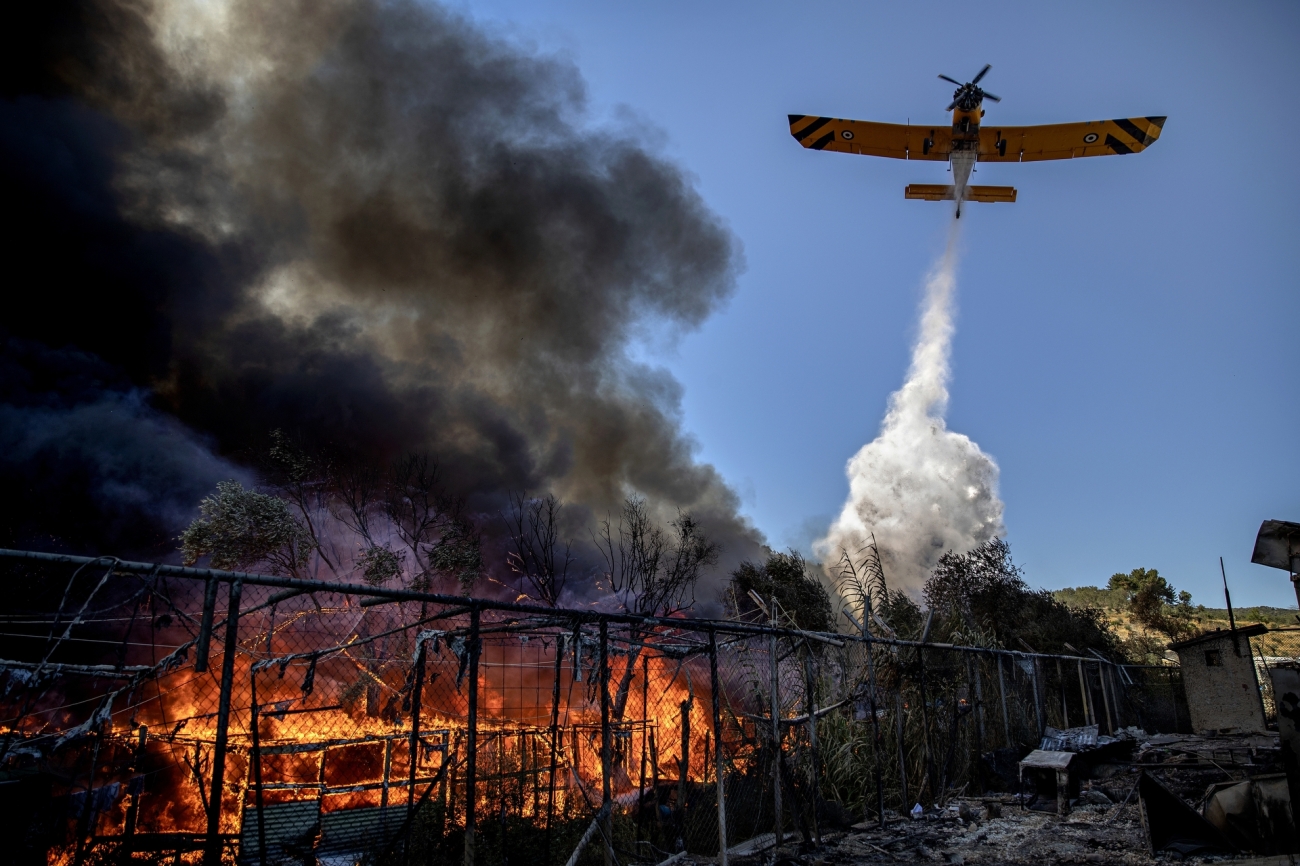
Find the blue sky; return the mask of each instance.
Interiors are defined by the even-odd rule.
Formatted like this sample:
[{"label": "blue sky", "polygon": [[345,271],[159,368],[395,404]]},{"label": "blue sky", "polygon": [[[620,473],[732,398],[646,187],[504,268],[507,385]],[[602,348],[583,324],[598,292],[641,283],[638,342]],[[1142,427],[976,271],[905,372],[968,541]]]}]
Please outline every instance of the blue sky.
[{"label": "blue sky", "polygon": [[923,276],[942,245],[950,206],[902,199],[907,182],[947,183],[945,166],[805,151],[788,136],[786,114],[817,114],[892,122],[943,123],[952,88],[937,73],[967,80],[987,61],[994,68],[982,84],[1004,101],[986,104],[989,120],[1014,125],[1168,114],[1163,138],[1143,155],[982,168],[972,181],[1018,187],[1016,205],[970,205],[964,228],[949,427],[970,436],[999,462],[1009,540],[1031,583],[1048,587],[1104,583],[1112,572],[1155,567],[1202,603],[1222,605],[1217,557],[1224,556],[1237,604],[1295,605],[1285,573],[1249,564],[1254,535],[1263,518],[1300,520],[1300,333],[1300,273],[1293,252],[1300,216],[1297,172],[1300,5],[1288,3],[745,3],[476,0],[459,8],[514,40],[573,58],[588,83],[594,122],[632,115],[666,154],[693,173],[701,193],[744,243],[747,268],[733,301],[698,331],[671,345],[657,340],[645,352],[684,383],[684,425],[744,500],[744,510],[774,545],[806,547],[842,506],[847,490],[844,462],[877,432],[887,399],[905,372]]}]

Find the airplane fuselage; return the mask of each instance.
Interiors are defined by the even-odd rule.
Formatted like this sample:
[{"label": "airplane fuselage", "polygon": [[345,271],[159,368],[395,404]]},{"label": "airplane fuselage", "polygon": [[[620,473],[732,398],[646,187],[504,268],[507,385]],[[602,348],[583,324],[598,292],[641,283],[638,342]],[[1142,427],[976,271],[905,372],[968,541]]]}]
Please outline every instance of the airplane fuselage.
[{"label": "airplane fuselage", "polygon": [[976,103],[974,107],[969,109],[958,106],[953,112],[952,143],[949,161],[953,179],[954,195],[956,206],[956,217],[960,217],[962,203],[971,172],[978,158],[980,143],[979,139],[980,121],[984,113],[980,103]]}]

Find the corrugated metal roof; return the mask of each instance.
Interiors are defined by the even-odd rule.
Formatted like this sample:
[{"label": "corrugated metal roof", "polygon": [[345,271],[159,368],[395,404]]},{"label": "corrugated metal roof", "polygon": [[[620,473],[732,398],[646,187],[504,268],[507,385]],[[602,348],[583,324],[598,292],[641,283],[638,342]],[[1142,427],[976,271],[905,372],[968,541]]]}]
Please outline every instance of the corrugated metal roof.
[{"label": "corrugated metal roof", "polygon": [[[274,862],[286,856],[286,847],[304,847],[309,851],[314,845],[313,837],[318,834],[321,816],[319,799],[266,805],[261,813],[265,828],[267,860]],[[257,805],[247,805],[244,810],[240,839],[240,863],[260,863],[259,819]]]},{"label": "corrugated metal roof", "polygon": [[362,807],[325,813],[322,817],[322,835],[317,853],[326,854],[367,850],[378,847],[385,843],[391,834],[395,833],[400,829],[405,818],[405,805],[386,807]]}]

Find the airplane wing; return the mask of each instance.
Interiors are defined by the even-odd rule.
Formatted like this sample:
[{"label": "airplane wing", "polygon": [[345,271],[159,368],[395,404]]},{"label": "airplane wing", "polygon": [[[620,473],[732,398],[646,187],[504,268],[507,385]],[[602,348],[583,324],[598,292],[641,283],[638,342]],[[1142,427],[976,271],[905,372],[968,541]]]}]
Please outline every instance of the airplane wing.
[{"label": "airplane wing", "polygon": [[791,135],[806,148],[902,159],[947,161],[951,148],[951,126],[926,127],[799,115],[789,115]]},{"label": "airplane wing", "polygon": [[1016,127],[998,127],[989,123],[980,129],[980,162],[1014,162],[1062,159],[1141,152],[1159,138],[1166,118],[1161,116],[1105,120],[1087,122]]}]

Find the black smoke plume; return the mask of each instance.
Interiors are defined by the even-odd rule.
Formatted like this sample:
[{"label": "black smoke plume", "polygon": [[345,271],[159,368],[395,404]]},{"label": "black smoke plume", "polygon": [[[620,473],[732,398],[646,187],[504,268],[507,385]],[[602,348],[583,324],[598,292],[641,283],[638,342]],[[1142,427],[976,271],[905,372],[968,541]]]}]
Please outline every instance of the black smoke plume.
[{"label": "black smoke plume", "polygon": [[217,479],[246,478],[271,429],[283,429],[309,447],[374,461],[425,450],[439,461],[446,484],[482,515],[495,515],[515,490],[559,495],[577,520],[604,517],[630,492],[645,496],[664,518],[689,509],[723,546],[723,565],[756,555],[758,536],[738,515],[736,497],[711,467],[697,462],[680,424],[680,386],[664,372],[631,360],[628,347],[641,335],[695,328],[731,295],[741,260],[738,242],[695,192],[689,177],[655,151],[635,124],[597,124],[588,115],[582,78],[571,63],[517,46],[442,8],[406,2],[202,3],[69,2],[20,6],[4,29],[0,89],[0,180],[5,194],[0,239],[7,275],[0,438],[5,543],[161,556]]}]

